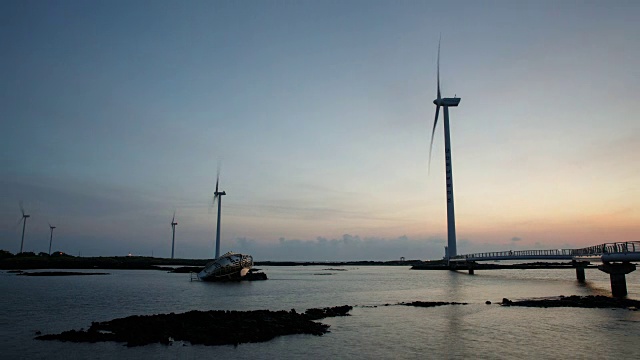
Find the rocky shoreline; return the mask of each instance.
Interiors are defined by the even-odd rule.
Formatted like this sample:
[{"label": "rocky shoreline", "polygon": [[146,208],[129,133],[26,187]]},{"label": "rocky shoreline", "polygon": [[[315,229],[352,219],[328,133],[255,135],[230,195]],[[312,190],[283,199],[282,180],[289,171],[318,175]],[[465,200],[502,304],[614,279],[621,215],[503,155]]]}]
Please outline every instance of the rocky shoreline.
[{"label": "rocky shoreline", "polygon": [[503,306],[511,306],[534,307],[542,308],[557,307],[569,307],[592,308],[621,308],[636,311],[640,308],[640,301],[636,300],[621,298],[616,298],[599,295],[581,296],[573,295],[571,296],[560,296],[555,298],[533,299],[514,301],[504,298],[500,304]]},{"label": "rocky shoreline", "polygon": [[[34,339],[92,343],[108,341],[124,343],[128,346],[140,346],[156,343],[171,345],[175,342],[189,343],[195,345],[237,345],[243,343],[265,342],[280,336],[296,334],[309,334],[319,336],[329,332],[329,326],[315,321],[329,317],[348,316],[353,307],[347,305],[332,307],[307,309],[304,313],[297,313],[295,309],[288,311],[255,310],[251,311],[193,311],[177,314],[173,313],[142,316],[131,316],[103,322],[93,322],[88,330],[71,330],[56,334],[39,335]],[[600,308],[625,309],[636,312],[640,307],[640,301],[602,296],[581,296],[573,295],[539,299],[528,299],[513,301],[503,297],[499,305],[505,307],[515,306],[544,308],[559,307]],[[399,306],[432,307],[451,305],[469,305],[465,302],[413,301],[394,304]],[[491,300],[484,303],[490,306]],[[364,305],[360,307],[378,307]]]},{"label": "rocky shoreline", "polygon": [[[37,255],[32,256],[22,255],[0,258],[0,270],[53,269],[116,269],[139,270],[162,270],[180,272],[198,272],[194,270],[203,268],[210,259],[173,259],[137,256],[95,257],[78,257],[67,255],[57,256]],[[270,261],[255,261],[254,266],[372,266],[376,265],[393,266],[409,266],[418,264],[423,262],[418,260],[371,261],[319,262],[292,262]],[[174,270],[173,266],[183,266]]]},{"label": "rocky shoreline", "polygon": [[297,334],[308,334],[320,336],[328,332],[329,325],[312,321],[328,317],[347,316],[352,307],[345,305],[318,309],[308,309],[304,314],[297,313],[294,309],[287,311],[256,310],[252,311],[193,311],[177,314],[172,313],[143,316],[131,316],[103,322],[93,322],[88,330],[71,330],[56,334],[41,335],[34,338],[40,340],[53,340],[91,343],[108,341],[123,342],[130,347],[158,343],[169,345],[176,341],[188,342],[192,344],[209,345],[236,345],[243,343],[265,342],[279,336]]},{"label": "rocky shoreline", "polygon": [[419,307],[432,307],[450,305],[468,305],[468,303],[464,302],[463,303],[457,302],[440,302],[420,301],[415,301],[407,303],[403,302],[402,302],[397,305],[399,305]]}]

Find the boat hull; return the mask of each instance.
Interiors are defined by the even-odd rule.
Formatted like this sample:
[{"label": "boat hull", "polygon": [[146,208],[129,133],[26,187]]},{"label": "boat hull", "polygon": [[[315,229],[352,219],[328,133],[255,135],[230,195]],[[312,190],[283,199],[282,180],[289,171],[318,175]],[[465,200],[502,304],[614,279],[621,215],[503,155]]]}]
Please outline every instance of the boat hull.
[{"label": "boat hull", "polygon": [[253,265],[253,260],[250,255],[240,254],[229,252],[206,264],[205,268],[198,274],[198,278],[203,281],[238,281],[245,277]]}]

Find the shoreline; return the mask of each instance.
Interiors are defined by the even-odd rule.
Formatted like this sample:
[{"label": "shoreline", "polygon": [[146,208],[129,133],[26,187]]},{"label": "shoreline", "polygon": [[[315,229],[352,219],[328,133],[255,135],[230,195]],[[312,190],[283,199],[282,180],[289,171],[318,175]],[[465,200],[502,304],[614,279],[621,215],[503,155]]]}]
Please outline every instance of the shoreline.
[{"label": "shoreline", "polygon": [[[76,257],[67,255],[55,256],[24,256],[23,255],[0,258],[0,270],[8,270],[71,269],[93,270],[97,269],[112,270],[158,270],[176,272],[200,271],[211,259],[174,259],[138,256],[88,257]],[[575,269],[575,264],[570,261],[546,261],[511,263],[462,263],[451,267],[441,260],[394,260],[384,261],[362,260],[352,261],[254,261],[254,266],[274,266],[281,267],[314,266],[342,267],[347,266],[406,266],[413,270],[446,270],[463,271],[470,270],[470,264],[473,270],[524,269]],[[592,264],[584,264],[584,268],[592,268],[597,266]]]},{"label": "shoreline", "polygon": [[[110,269],[133,270],[172,270],[171,266],[196,268],[205,266],[212,259],[174,259],[134,256],[96,257],[50,256],[14,256],[0,259],[0,270],[25,270],[48,269]],[[369,261],[304,261],[300,262],[288,261],[255,261],[254,266],[376,266],[412,266],[423,262],[418,260]]]}]

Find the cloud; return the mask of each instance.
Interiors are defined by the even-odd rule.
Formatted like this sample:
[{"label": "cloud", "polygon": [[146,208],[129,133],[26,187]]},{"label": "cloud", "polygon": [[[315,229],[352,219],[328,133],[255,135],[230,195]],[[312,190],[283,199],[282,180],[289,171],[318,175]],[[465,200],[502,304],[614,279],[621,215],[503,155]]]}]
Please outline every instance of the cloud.
[{"label": "cloud", "polygon": [[403,256],[407,259],[416,260],[442,258],[444,253],[443,246],[445,242],[441,239],[433,239],[413,240],[404,235],[394,238],[385,238],[367,237],[363,238],[358,235],[345,234],[341,237],[330,239],[320,236],[313,240],[290,239],[280,238],[278,242],[269,244],[252,239],[242,238],[235,239],[233,251],[251,254],[256,261],[264,260],[303,261],[339,261],[362,260],[377,260],[382,261],[399,259]]},{"label": "cloud", "polygon": [[513,242],[517,242],[522,240],[522,238],[518,237],[512,237],[511,240]]}]

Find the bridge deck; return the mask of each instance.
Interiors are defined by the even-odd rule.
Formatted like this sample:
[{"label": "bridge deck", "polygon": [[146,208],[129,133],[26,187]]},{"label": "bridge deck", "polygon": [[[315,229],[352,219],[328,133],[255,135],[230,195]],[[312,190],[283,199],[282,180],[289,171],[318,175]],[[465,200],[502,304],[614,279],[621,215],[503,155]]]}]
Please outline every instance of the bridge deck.
[{"label": "bridge deck", "polygon": [[584,260],[608,262],[615,261],[621,261],[625,262],[636,261],[640,261],[640,241],[633,241],[629,242],[621,242],[607,243],[579,249],[528,250],[489,252],[461,255],[450,258],[449,261],[455,262],[476,261],[507,260]]}]

